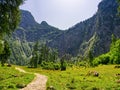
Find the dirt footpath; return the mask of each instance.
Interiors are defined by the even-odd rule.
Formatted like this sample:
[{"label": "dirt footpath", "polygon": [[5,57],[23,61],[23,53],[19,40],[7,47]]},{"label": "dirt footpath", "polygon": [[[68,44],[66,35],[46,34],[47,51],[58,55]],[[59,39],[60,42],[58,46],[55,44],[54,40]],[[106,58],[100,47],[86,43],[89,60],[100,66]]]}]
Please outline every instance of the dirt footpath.
[{"label": "dirt footpath", "polygon": [[[25,88],[19,90],[46,90],[46,87],[47,77],[43,75],[37,74],[39,73],[34,73],[36,76],[32,82],[28,84]],[[25,73],[29,73],[31,72],[26,72],[26,71],[20,68],[17,68],[16,66],[16,70],[20,70],[18,71]]]}]

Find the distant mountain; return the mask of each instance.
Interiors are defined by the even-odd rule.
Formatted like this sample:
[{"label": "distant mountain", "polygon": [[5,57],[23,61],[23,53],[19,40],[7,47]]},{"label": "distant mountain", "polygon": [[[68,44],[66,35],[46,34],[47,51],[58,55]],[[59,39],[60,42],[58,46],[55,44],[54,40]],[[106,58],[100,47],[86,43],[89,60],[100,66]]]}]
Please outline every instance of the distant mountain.
[{"label": "distant mountain", "polygon": [[21,10],[21,20],[20,24],[18,28],[14,33],[13,31],[13,34],[11,38],[7,37],[8,42],[10,43],[10,48],[11,46],[12,53],[10,57],[10,62],[14,64],[23,65],[25,65],[29,60],[31,56],[32,52],[32,48],[34,44],[36,41],[40,41],[40,43],[42,43],[49,42],[57,37],[63,33],[65,31],[62,31],[54,27],[49,25],[46,21],[41,22],[41,24],[37,23],[31,13],[27,11],[23,10]]},{"label": "distant mountain", "polygon": [[116,0],[102,0],[102,1],[98,6],[98,10],[96,14],[92,17],[87,20],[84,21],[77,24],[71,28],[60,35],[56,38],[47,44],[50,46],[56,48],[58,48],[61,55],[65,53],[69,53],[75,56],[80,54],[81,55],[87,56],[89,51],[91,50],[95,56],[97,56],[104,53],[108,52],[110,48],[111,39],[111,35],[113,34],[118,38],[120,38],[120,17],[118,16],[117,15],[117,8],[118,6]]},{"label": "distant mountain", "polygon": [[48,41],[55,38],[60,34],[62,33],[62,31],[54,27],[49,25],[46,21],[41,22],[41,24],[39,24],[35,21],[33,16],[32,16],[30,12],[22,10],[21,11],[21,20],[18,30],[15,31],[13,35],[14,36],[20,39],[21,40],[25,40],[29,42],[34,42],[40,40]]},{"label": "distant mountain", "polygon": [[[11,59],[12,63],[16,63],[19,64],[24,65],[24,63],[31,55],[32,48],[31,48],[34,43],[34,42],[39,41],[42,43],[47,41],[47,45],[53,48],[57,48],[61,56],[65,54],[66,53],[68,53],[74,56],[79,55],[87,56],[89,51],[93,51],[92,52],[94,55],[95,56],[108,52],[110,48],[111,38],[112,34],[113,34],[118,38],[120,38],[120,18],[117,14],[117,8],[118,6],[116,0],[102,0],[98,6],[98,10],[94,16],[84,21],[77,24],[69,29],[65,31],[59,30],[59,29],[49,25],[46,21],[41,22],[41,24],[37,23],[34,19],[30,12],[22,10],[21,11],[21,21],[18,30],[17,30],[13,33],[13,37],[9,40],[11,46],[12,52],[12,54]],[[20,61],[23,60],[25,60],[24,61]]]}]

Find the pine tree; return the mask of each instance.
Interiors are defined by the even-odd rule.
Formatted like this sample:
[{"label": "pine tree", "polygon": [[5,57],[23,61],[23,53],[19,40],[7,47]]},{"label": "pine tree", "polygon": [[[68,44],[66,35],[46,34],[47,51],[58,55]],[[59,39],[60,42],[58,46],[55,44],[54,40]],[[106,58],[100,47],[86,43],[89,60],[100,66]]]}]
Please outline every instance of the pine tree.
[{"label": "pine tree", "polygon": [[[25,1],[23,0],[0,0],[0,59],[3,66],[4,64],[10,55],[8,54],[10,54],[9,51],[8,45],[6,41],[5,42],[3,40],[2,40],[6,34],[9,35],[16,29],[20,21],[20,13],[19,6]],[[4,42],[4,43],[1,44],[1,42]]]},{"label": "pine tree", "polygon": [[67,70],[66,69],[66,65],[67,67],[65,60],[65,56],[63,56],[60,61],[61,65],[61,71]]},{"label": "pine tree", "polygon": [[9,34],[13,31],[15,30],[19,23],[20,19],[20,13],[19,6],[25,1],[23,0],[0,0],[0,36],[3,36],[5,34]]},{"label": "pine tree", "polygon": [[7,41],[5,41],[4,44],[4,50],[2,54],[0,54],[0,59],[2,66],[4,66],[4,62],[5,64],[10,56],[11,52],[9,45]]},{"label": "pine tree", "polygon": [[0,40],[0,53],[1,55],[4,49],[4,41],[2,40]]},{"label": "pine tree", "polygon": [[33,60],[33,67],[36,68],[38,67],[38,63],[39,57],[38,52],[34,52],[34,54],[32,58]]},{"label": "pine tree", "polygon": [[49,61],[49,53],[50,49],[45,45],[42,45],[40,52],[41,50],[41,56],[40,54],[42,61],[47,61],[45,62]]},{"label": "pine tree", "polygon": [[90,66],[92,66],[93,58],[93,56],[92,51],[89,51],[88,58],[89,58],[89,62]]},{"label": "pine tree", "polygon": [[39,42],[37,41],[34,46],[33,48],[32,57],[29,64],[30,64],[31,67],[37,68],[38,67],[39,57]]},{"label": "pine tree", "polygon": [[113,33],[112,36],[112,44],[116,44],[115,43],[117,40],[114,35]]}]

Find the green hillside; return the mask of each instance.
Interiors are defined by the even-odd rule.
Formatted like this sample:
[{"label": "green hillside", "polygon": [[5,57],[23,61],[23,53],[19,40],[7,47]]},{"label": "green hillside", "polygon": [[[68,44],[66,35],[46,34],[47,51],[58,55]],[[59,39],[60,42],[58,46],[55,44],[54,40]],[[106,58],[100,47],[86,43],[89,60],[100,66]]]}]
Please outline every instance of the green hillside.
[{"label": "green hillside", "polygon": [[113,40],[111,44],[110,51],[108,53],[100,55],[101,56],[96,57],[93,61],[93,65],[95,66],[101,64],[120,64],[120,39],[113,38]]}]

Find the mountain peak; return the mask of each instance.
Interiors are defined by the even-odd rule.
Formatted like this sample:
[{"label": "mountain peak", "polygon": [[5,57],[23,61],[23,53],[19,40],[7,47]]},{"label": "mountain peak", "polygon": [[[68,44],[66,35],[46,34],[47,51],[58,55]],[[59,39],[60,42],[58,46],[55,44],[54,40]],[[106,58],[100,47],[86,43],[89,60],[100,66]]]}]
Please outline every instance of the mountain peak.
[{"label": "mountain peak", "polygon": [[106,10],[106,8],[110,9],[114,9],[112,8],[116,9],[117,6],[118,8],[117,0],[103,0],[99,3],[98,8],[100,10]]},{"label": "mountain peak", "polygon": [[41,25],[48,26],[48,23],[46,21],[42,21],[41,24]]}]

